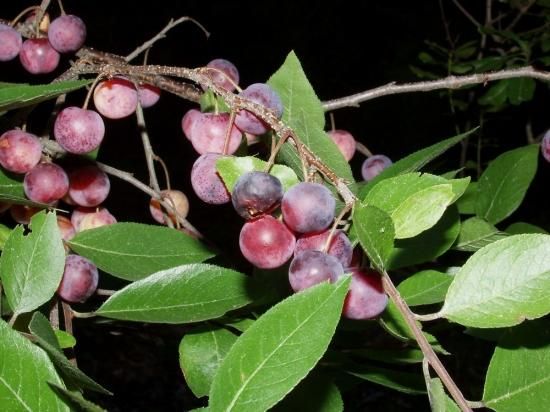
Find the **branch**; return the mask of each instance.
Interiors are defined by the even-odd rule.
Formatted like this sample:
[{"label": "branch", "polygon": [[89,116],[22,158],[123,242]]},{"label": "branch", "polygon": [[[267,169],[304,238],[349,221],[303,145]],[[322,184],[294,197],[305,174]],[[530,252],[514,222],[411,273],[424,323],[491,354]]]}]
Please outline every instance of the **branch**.
[{"label": "branch", "polygon": [[481,25],[465,8],[460,4],[458,0],[452,0],[455,5],[470,22],[476,26],[476,28],[482,27],[481,26]]},{"label": "branch", "polygon": [[398,84],[394,82],[372,89],[352,95],[330,100],[323,102],[323,106],[326,111],[347,107],[358,107],[360,103],[380,97],[390,95],[415,92],[425,92],[442,89],[457,89],[466,86],[477,84],[484,84],[491,81],[523,77],[527,78],[531,78],[543,81],[550,81],[550,72],[537,70],[531,66],[523,67],[492,72],[475,74],[462,76],[450,76],[437,80]]},{"label": "branch", "polygon": [[385,292],[388,294],[399,310],[413,334],[425,357],[445,386],[450,394],[463,412],[471,412],[471,408],[461,392],[448,373],[431,346],[428,342],[415,320],[414,315],[397,290],[386,271],[383,271],[382,278]]}]

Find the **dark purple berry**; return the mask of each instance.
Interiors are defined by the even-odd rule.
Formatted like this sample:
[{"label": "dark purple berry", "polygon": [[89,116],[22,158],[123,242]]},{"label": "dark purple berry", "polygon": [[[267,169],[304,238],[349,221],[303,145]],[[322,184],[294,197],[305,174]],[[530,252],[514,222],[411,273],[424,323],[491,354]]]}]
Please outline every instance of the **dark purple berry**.
[{"label": "dark purple berry", "polygon": [[264,172],[253,171],[245,173],[240,176],[235,185],[232,194],[232,202],[235,209],[239,215],[246,219],[251,219],[271,211],[279,205],[283,195],[283,188],[281,182],[274,176]]}]

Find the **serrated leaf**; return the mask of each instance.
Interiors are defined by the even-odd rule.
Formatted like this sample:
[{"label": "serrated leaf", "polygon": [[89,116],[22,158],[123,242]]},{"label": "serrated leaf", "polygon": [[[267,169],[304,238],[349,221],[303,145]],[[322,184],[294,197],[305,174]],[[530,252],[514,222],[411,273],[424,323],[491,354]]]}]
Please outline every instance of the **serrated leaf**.
[{"label": "serrated leaf", "polygon": [[295,389],[279,403],[273,408],[269,412],[286,412],[290,411],[311,412],[340,412],[344,411],[344,404],[339,390],[329,377],[313,372],[297,385]]},{"label": "serrated leaf", "polygon": [[61,402],[47,384],[48,380],[62,387],[63,384],[50,361],[43,351],[10,327],[4,321],[0,320],[0,371],[0,395],[2,410],[9,411],[39,411],[43,412],[58,411],[69,411],[65,404]]},{"label": "serrated leaf", "polygon": [[442,255],[451,248],[457,237],[460,231],[460,221],[456,207],[452,204],[445,212],[436,225],[413,238],[407,239],[399,239],[395,241],[393,250],[388,262],[389,269],[396,269],[420,263],[431,261]]},{"label": "serrated leaf", "polygon": [[237,410],[241,412],[265,410],[274,405],[288,393],[304,378],[320,359],[327,348],[340,318],[343,302],[349,286],[349,276],[334,285],[323,283],[296,294],[282,301],[263,314],[249,329],[242,334],[226,356],[214,379],[210,394],[210,410]]},{"label": "serrated leaf", "polygon": [[3,85],[0,89],[0,111],[5,111],[36,104],[63,94],[77,90],[91,83],[93,80],[72,80],[42,85],[16,84]]},{"label": "serrated leaf", "polygon": [[80,232],[68,242],[71,249],[92,261],[102,270],[120,278],[133,281],[143,278],[153,273],[180,265],[201,262],[213,256],[213,255],[203,243],[179,231],[164,227],[133,223],[118,223]]},{"label": "serrated leaf", "polygon": [[65,252],[57,224],[55,213],[39,212],[32,217],[30,227],[33,231],[25,236],[23,226],[17,226],[11,233],[5,244],[0,260],[0,275],[5,293],[11,308],[17,314],[32,311],[49,300],[54,294],[61,280],[65,263]]},{"label": "serrated leaf", "polygon": [[[232,193],[235,184],[240,176],[246,172],[257,171],[264,171],[267,164],[267,162],[253,156],[237,157],[224,156],[219,158],[216,163],[216,168],[224,183],[228,191]],[[270,169],[270,174],[278,178],[282,185],[284,191],[299,182],[297,175],[292,169],[286,166],[276,164]]]},{"label": "serrated leaf", "polygon": [[539,147],[538,145],[530,145],[503,153],[491,162],[479,179],[476,209],[476,214],[494,224],[498,223],[510,215],[519,207],[536,172]]},{"label": "serrated leaf", "polygon": [[[284,109],[282,120],[293,129],[304,144],[320,159],[325,163],[340,177],[351,183],[354,179],[348,163],[343,157],[335,143],[323,130],[325,121],[323,107],[308,80],[295,53],[291,51],[282,66],[269,78],[268,83],[279,95],[283,103]],[[296,172],[298,176],[302,176],[302,164],[295,148],[286,142],[279,153],[279,158]]]},{"label": "serrated leaf", "polygon": [[48,382],[51,389],[55,392],[58,397],[62,400],[70,407],[72,412],[105,412],[106,410],[95,404],[85,399],[80,392],[76,391],[70,391],[62,387],[50,382]]},{"label": "serrated leaf", "polygon": [[456,274],[448,292],[440,315],[466,326],[491,328],[516,325],[527,319],[538,318],[550,312],[550,296],[548,291],[550,287],[550,236],[541,234],[514,235],[490,244],[474,253]]},{"label": "serrated leaf", "polygon": [[385,211],[373,206],[366,206],[359,203],[355,205],[353,213],[353,222],[355,231],[363,248],[375,266],[380,271],[385,270],[387,261],[392,251],[395,231],[391,217]]},{"label": "serrated leaf", "polygon": [[248,279],[245,275],[232,270],[216,266],[204,264],[191,264],[177,267],[158,272],[144,279],[135,282],[118,291],[109,298],[96,312],[99,315],[115,319],[156,323],[187,323],[217,318],[229,311],[246,305],[252,301],[247,287]]},{"label": "serrated leaf", "polygon": [[528,322],[506,331],[495,350],[487,372],[483,397],[483,401],[486,406],[498,412],[513,412],[517,411],[534,412],[544,410],[550,403],[550,352],[550,326],[547,320]]},{"label": "serrated leaf", "polygon": [[199,398],[208,395],[213,380],[219,366],[231,347],[237,339],[237,336],[224,328],[212,326],[202,326],[186,334],[179,344],[179,359],[180,367],[185,377],[185,381],[195,396]]},{"label": "serrated leaf", "polygon": [[29,329],[35,338],[37,343],[48,355],[56,367],[64,377],[66,381],[70,382],[80,388],[108,395],[112,395],[112,393],[90,378],[69,361],[62,352],[58,344],[53,330],[48,320],[39,312],[35,312],[29,325]]},{"label": "serrated leaf", "polygon": [[506,233],[500,231],[494,226],[485,220],[475,216],[462,222],[460,233],[456,241],[454,248],[463,251],[474,252],[493,242],[508,236]]},{"label": "serrated leaf", "polygon": [[63,349],[72,348],[76,346],[76,338],[72,335],[64,331],[55,329],[54,331],[58,344],[62,350]]},{"label": "serrated leaf", "polygon": [[425,382],[421,374],[416,374],[398,371],[390,369],[377,367],[369,365],[362,368],[361,372],[347,371],[349,374],[361,379],[371,382],[408,394],[425,394],[426,392]]},{"label": "serrated leaf", "polygon": [[414,172],[419,170],[431,161],[439,156],[464,139],[477,130],[477,127],[467,132],[444,140],[423,149],[417,151],[394,163],[389,167],[385,169],[377,176],[372,180],[366,184],[361,186],[358,192],[358,197],[363,200],[369,191],[377,185],[377,183],[388,178],[397,176],[402,174]]},{"label": "serrated leaf", "polygon": [[437,303],[444,301],[448,288],[454,278],[447,274],[433,270],[424,270],[409,277],[400,283],[397,288],[401,296],[409,306],[425,305]]},{"label": "serrated leaf", "polygon": [[441,380],[438,378],[431,378],[429,384],[428,391],[430,402],[432,412],[459,412],[460,408],[455,404],[453,400],[448,397],[445,392]]}]

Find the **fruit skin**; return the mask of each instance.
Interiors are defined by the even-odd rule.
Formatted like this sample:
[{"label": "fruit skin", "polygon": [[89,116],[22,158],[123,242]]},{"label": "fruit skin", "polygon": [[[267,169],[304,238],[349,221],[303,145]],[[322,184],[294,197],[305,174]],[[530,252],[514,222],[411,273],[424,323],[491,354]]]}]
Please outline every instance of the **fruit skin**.
[{"label": "fruit skin", "polygon": [[[262,83],[256,83],[249,86],[239,94],[239,96],[263,105],[266,108],[272,111],[275,116],[280,119],[283,112],[283,105],[279,96],[269,85]],[[235,117],[235,123],[238,128],[244,132],[259,135],[267,132],[269,128],[267,124],[253,114],[245,110],[240,110]]]},{"label": "fruit skin", "polygon": [[[162,190],[161,194],[164,200],[175,208],[179,216],[184,219],[187,217],[189,210],[189,203],[187,197],[183,192],[176,190]],[[151,215],[155,221],[162,224],[166,224],[164,217],[163,208],[158,200],[154,198],[151,198],[149,207]],[[167,218],[168,216],[175,225],[176,223],[176,216],[172,213],[167,213]]]},{"label": "fruit skin", "polygon": [[206,153],[202,155],[194,162],[191,173],[191,181],[194,191],[199,198],[206,203],[219,205],[230,201],[230,195],[225,186],[216,169],[216,162],[222,155],[215,153]]},{"label": "fruit skin", "polygon": [[61,53],[65,53],[74,52],[81,48],[85,41],[86,37],[86,25],[78,16],[72,15],[62,15],[51,22],[48,29],[48,40],[54,49]]},{"label": "fruit skin", "polygon": [[12,27],[5,24],[0,24],[0,62],[4,62],[12,60],[19,54],[22,47],[23,40],[21,34]]},{"label": "fruit skin", "polygon": [[[227,113],[213,114],[215,113],[201,113],[200,117],[197,115],[196,123],[191,129],[189,138],[194,148],[199,154],[212,153],[223,153],[226,135],[230,122],[230,115]],[[236,152],[242,140],[242,133],[234,124],[231,128],[229,142],[226,154],[232,154]]]},{"label": "fruit skin", "polygon": [[392,165],[392,161],[387,156],[383,155],[374,155],[369,157],[364,161],[362,165],[361,172],[362,176],[365,181],[369,181],[373,179],[379,174],[386,168]]},{"label": "fruit skin", "polygon": [[283,196],[283,188],[281,182],[275,176],[262,172],[255,171],[245,173],[239,177],[234,187],[232,194],[232,203],[235,209],[240,216],[246,219],[251,219],[273,210],[278,206]]},{"label": "fruit skin", "polygon": [[385,309],[388,302],[388,298],[383,289],[381,277],[379,273],[370,269],[350,268],[352,276],[349,291],[345,299],[343,310],[343,315],[350,319],[362,320],[371,319],[381,314]]},{"label": "fruit skin", "polygon": [[19,55],[21,63],[26,70],[32,74],[46,74],[55,70],[59,64],[60,56],[58,52],[52,47],[47,38],[38,38],[34,39],[28,39],[23,42]]},{"label": "fruit skin", "polygon": [[339,129],[326,132],[337,145],[344,158],[349,162],[355,154],[356,148],[356,143],[355,139],[352,134],[347,131]]},{"label": "fruit skin", "polygon": [[193,135],[194,129],[197,124],[198,120],[201,118],[202,114],[199,110],[194,109],[190,109],[190,110],[186,112],[181,121],[181,127],[185,137],[189,140],[191,140],[191,136]]},{"label": "fruit skin", "polygon": [[550,128],[545,134],[541,142],[541,152],[544,158],[547,162],[550,162]]},{"label": "fruit skin", "polygon": [[334,282],[344,274],[342,266],[336,258],[325,253],[315,250],[306,250],[296,254],[289,267],[289,281],[292,288],[295,292],[298,292],[325,281]]},{"label": "fruit skin", "polygon": [[95,207],[102,203],[107,197],[110,191],[110,181],[107,175],[95,165],[87,165],[74,170],[69,173],[69,189],[68,194],[70,199],[77,205],[87,207]]},{"label": "fruit skin", "polygon": [[267,215],[258,219],[246,222],[240,233],[239,244],[241,251],[246,259],[257,267],[264,269],[271,269],[276,268],[284,264],[292,255],[295,245],[295,237],[285,224],[269,215]]},{"label": "fruit skin", "polygon": [[331,224],[334,219],[335,211],[335,200],[330,191],[324,186],[317,183],[302,182],[293,186],[284,194],[281,205],[284,221],[293,231],[301,233],[307,233],[320,232],[324,230]]},{"label": "fruit skin", "polygon": [[158,87],[148,84],[139,84],[137,90],[139,103],[142,108],[148,108],[156,104],[160,98],[161,91]]},{"label": "fruit skin", "polygon": [[[337,258],[344,268],[346,268],[350,266],[353,254],[353,250],[349,239],[343,231],[336,230],[333,236],[327,251],[328,254]],[[297,241],[295,251],[295,255],[304,250],[314,250],[323,251],[327,239],[331,231],[329,228],[325,231],[317,234],[309,234],[301,236]]]},{"label": "fruit skin", "polygon": [[80,232],[84,230],[91,229],[103,226],[117,223],[116,218],[104,207],[93,208],[79,207],[74,209],[70,219],[76,232]]},{"label": "fruit skin", "polygon": [[85,302],[88,298],[94,294],[97,289],[98,283],[98,272],[97,268],[92,262],[85,258],[77,255],[68,255],[66,258],[65,267],[62,279],[57,291],[58,295],[64,300],[72,303]]},{"label": "fruit skin", "polygon": [[[209,77],[211,78],[216,85],[229,91],[234,91],[239,82],[239,74],[238,70],[235,65],[231,62],[225,59],[218,58],[211,61],[205,67],[216,69],[226,74],[227,77],[220,73],[216,71],[212,70],[208,72]],[[229,77],[233,82],[233,83],[226,78]]]},{"label": "fruit skin", "polygon": [[38,164],[41,158],[41,154],[42,147],[37,136],[17,129],[6,132],[0,136],[0,164],[7,170],[16,173],[26,173]]},{"label": "fruit skin", "polygon": [[137,91],[133,83],[126,79],[117,77],[99,83],[94,90],[93,95],[94,104],[98,112],[105,117],[112,119],[120,119],[128,116],[135,112],[137,107],[138,99]]},{"label": "fruit skin", "polygon": [[69,180],[67,175],[61,167],[52,163],[40,163],[25,175],[23,184],[25,193],[28,198],[33,201],[46,204],[50,204],[62,198],[67,193],[69,186]]},{"label": "fruit skin", "polygon": [[90,152],[96,149],[100,145],[103,140],[105,132],[105,126],[102,118],[97,112],[76,107],[67,107],[60,112],[56,118],[54,125],[54,136],[56,140],[67,152],[75,154],[82,154]]}]

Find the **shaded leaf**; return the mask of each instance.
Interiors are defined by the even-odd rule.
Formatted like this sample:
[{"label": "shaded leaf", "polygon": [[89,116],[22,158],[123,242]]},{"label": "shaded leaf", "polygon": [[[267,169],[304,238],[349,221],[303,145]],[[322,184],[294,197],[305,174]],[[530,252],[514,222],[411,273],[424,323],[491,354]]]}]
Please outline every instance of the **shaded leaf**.
[{"label": "shaded leaf", "polygon": [[475,216],[462,222],[460,233],[453,248],[464,251],[474,252],[493,242],[508,236],[506,233],[500,231],[485,220]]},{"label": "shaded leaf", "polygon": [[48,382],[51,389],[55,392],[57,396],[65,402],[71,409],[71,411],[78,412],[105,412],[106,410],[95,404],[85,399],[80,392],[76,391],[70,391],[62,387],[52,383]]},{"label": "shaded leaf", "polygon": [[74,336],[64,331],[55,329],[54,331],[58,344],[59,345],[61,349],[73,348],[76,344],[76,340]]},{"label": "shaded leaf", "polygon": [[508,226],[505,230],[505,232],[511,235],[520,234],[538,233],[545,234],[549,234],[546,230],[535,225],[523,222],[516,222]]},{"label": "shaded leaf", "polygon": [[409,364],[420,363],[424,359],[424,355],[420,349],[408,347],[396,349],[387,349],[369,348],[350,350],[346,352],[352,355],[385,363],[396,364]]},{"label": "shaded leaf", "polygon": [[518,105],[524,102],[529,101],[533,98],[534,92],[536,87],[536,83],[534,79],[525,77],[521,78],[508,79],[508,83],[507,92],[509,102],[514,105]]},{"label": "shaded leaf", "polygon": [[349,374],[361,379],[371,382],[408,394],[425,394],[426,390],[425,383],[422,374],[416,374],[398,371],[390,369],[377,367],[370,365],[362,368],[361,372],[347,371]]},{"label": "shaded leaf", "polygon": [[478,187],[477,189],[478,182],[470,182],[466,190],[463,195],[458,199],[456,203],[458,210],[460,214],[471,215],[475,214],[477,199]]}]

